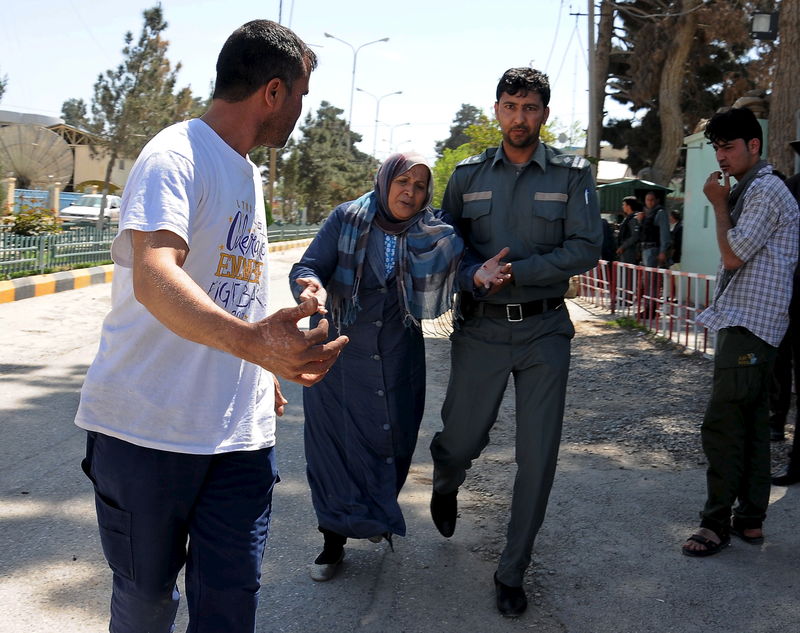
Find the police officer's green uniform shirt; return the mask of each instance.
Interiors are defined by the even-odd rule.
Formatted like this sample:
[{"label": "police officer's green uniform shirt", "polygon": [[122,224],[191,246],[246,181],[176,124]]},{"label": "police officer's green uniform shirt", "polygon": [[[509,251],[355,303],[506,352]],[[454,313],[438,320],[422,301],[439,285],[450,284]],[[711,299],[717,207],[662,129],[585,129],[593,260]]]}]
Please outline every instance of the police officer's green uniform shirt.
[{"label": "police officer's green uniform shirt", "polygon": [[471,252],[464,260],[460,276],[463,288],[472,288],[471,280],[478,264],[496,255],[505,245],[511,249],[505,260],[511,262],[515,281],[487,299],[493,303],[521,303],[542,298],[563,296],[567,289],[569,278],[593,267],[599,259],[602,240],[602,230],[595,188],[588,161],[579,157],[560,154],[540,142],[529,162],[516,166],[508,160],[501,146],[489,149],[460,163],[451,177],[444,195],[442,206],[458,225]]}]

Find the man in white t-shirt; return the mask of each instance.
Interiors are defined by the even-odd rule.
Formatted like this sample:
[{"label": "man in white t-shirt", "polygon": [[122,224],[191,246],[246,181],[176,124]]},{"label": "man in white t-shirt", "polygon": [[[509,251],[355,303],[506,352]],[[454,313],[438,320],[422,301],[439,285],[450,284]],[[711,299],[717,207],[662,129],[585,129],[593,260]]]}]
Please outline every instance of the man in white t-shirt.
[{"label": "man in white t-shirt", "polygon": [[348,339],[341,337],[327,344],[327,323],[304,333],[296,322],[318,310],[315,299],[268,316],[267,231],[260,174],[246,154],[256,146],[283,147],[298,118],[317,57],[291,30],[264,19],[237,28],[221,49],[212,104],[202,117],[163,130],[146,145],[133,168],[123,195],[119,232],[111,248],[116,266],[112,289],[112,308],[104,323],[98,353],[86,376],[75,424],[88,431],[87,452],[81,466],[93,483],[103,551],[113,572],[111,633],[172,632],[180,594],[175,579],[186,565],[186,593],[192,632],[254,632],[261,563],[268,530],[273,487],[278,479],[274,456],[275,420],[285,404],[275,375],[309,386],[323,377]]}]

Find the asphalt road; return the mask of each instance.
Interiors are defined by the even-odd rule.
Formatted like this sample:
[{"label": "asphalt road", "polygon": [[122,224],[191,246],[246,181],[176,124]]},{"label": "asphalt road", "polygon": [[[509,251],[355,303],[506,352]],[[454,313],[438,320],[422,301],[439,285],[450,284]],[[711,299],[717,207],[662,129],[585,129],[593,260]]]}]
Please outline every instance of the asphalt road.
[{"label": "asphalt road", "polygon": [[[408,524],[408,537],[396,539],[394,553],[385,545],[359,541],[349,546],[341,574],[331,583],[313,583],[306,568],[316,555],[320,544],[304,473],[300,388],[289,383],[284,389],[291,402],[279,424],[278,459],[282,481],[276,488],[272,528],[264,565],[258,632],[317,633],[385,633],[538,631],[544,633],[794,633],[799,630],[800,490],[774,488],[767,543],[759,548],[738,544],[713,559],[699,561],[680,556],[678,546],[696,520],[697,500],[703,498],[703,472],[701,467],[679,470],[645,468],[616,454],[563,449],[546,523],[537,542],[536,565],[526,581],[532,605],[520,620],[505,620],[493,609],[493,555],[505,516],[493,511],[496,498],[507,495],[509,483],[496,478],[459,496],[465,508],[454,539],[440,538],[428,515],[431,467],[426,447],[439,424],[438,411],[446,382],[446,339],[427,339],[429,363],[428,403],[414,466],[401,499]],[[90,486],[79,469],[85,435],[72,422],[84,374],[95,353],[101,321],[110,304],[110,285],[98,286],[0,305],[0,630],[6,633],[99,633],[106,630],[111,575],[100,552]],[[274,307],[291,304],[285,277],[298,252],[274,253],[270,270]],[[483,462],[513,461],[513,438],[504,444],[493,437],[493,451]],[[177,631],[185,629],[185,611],[180,611]],[[571,305],[576,318],[592,318]]]}]

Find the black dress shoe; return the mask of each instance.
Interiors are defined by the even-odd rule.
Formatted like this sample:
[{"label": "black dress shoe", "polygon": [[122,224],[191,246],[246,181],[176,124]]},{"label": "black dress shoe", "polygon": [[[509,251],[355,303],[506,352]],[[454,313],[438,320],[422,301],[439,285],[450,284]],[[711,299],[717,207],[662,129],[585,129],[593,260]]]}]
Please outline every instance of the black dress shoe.
[{"label": "black dress shoe", "polygon": [[785,472],[771,478],[772,484],[779,486],[789,486],[800,482],[800,471],[796,470],[788,469]]},{"label": "black dress shoe", "polygon": [[433,490],[430,507],[432,519],[438,530],[442,535],[448,538],[452,536],[455,530],[457,515],[457,498],[458,490],[451,493],[441,494]]},{"label": "black dress shoe", "polygon": [[527,609],[527,599],[524,591],[522,587],[514,587],[506,585],[498,580],[496,572],[494,578],[497,608],[504,617],[518,617]]}]

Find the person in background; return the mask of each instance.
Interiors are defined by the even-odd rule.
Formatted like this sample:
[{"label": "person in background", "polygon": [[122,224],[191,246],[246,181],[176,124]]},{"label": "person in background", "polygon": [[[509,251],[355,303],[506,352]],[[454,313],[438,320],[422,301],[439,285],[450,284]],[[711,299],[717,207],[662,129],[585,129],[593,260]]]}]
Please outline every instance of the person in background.
[{"label": "person in background", "polygon": [[[702,446],[707,459],[707,495],[700,526],[681,547],[685,556],[702,557],[714,555],[730,544],[731,534],[753,545],[764,541],[763,526],[770,498],[770,451],[768,389],[774,358],[789,324],[789,307],[792,291],[792,280],[797,262],[800,225],[797,202],[769,164],[761,159],[763,132],[754,114],[746,108],[734,108],[711,117],[704,134],[714,148],[720,170],[710,173],[703,190],[714,209],[717,241],[721,256],[712,304],[698,316],[697,322],[717,333],[712,391],[701,428]],[[730,177],[736,178],[737,185],[731,189]]]},{"label": "person in background", "polygon": [[617,247],[616,252],[621,262],[632,264],[638,263],[639,251],[640,226],[636,216],[643,211],[642,203],[635,196],[628,196],[622,199],[622,209],[624,216],[623,220],[620,225],[617,237]]},{"label": "person in background", "polygon": [[[790,325],[779,347],[773,377],[773,389],[779,390],[777,395],[773,390],[770,399],[772,409],[774,400],[779,400],[781,412],[785,412],[782,418],[775,419],[775,409],[770,420],[772,440],[784,440],[784,426],[791,402],[792,372],[794,377],[796,415],[794,427],[794,437],[788,463],[784,471],[771,477],[773,485],[788,486],[800,482],[800,433],[799,429],[800,415],[797,398],[800,393],[800,262],[794,274],[792,299],[789,310]],[[786,180],[785,184],[800,205],[800,171]],[[800,155],[800,139],[789,143],[795,151]]]},{"label": "person in background", "polygon": [[667,254],[670,244],[670,230],[667,210],[661,204],[657,195],[653,190],[645,195],[645,206],[640,228],[640,238],[642,253],[642,265],[650,267],[665,267],[667,262]]},{"label": "person in background", "polygon": [[601,218],[603,238],[602,242],[600,259],[610,262],[616,261],[616,242],[613,228],[605,218]]},{"label": "person in background", "polygon": [[670,246],[668,250],[667,265],[671,270],[680,270],[680,265],[682,250],[682,237],[683,225],[680,213],[676,209],[669,212],[670,232]]}]

